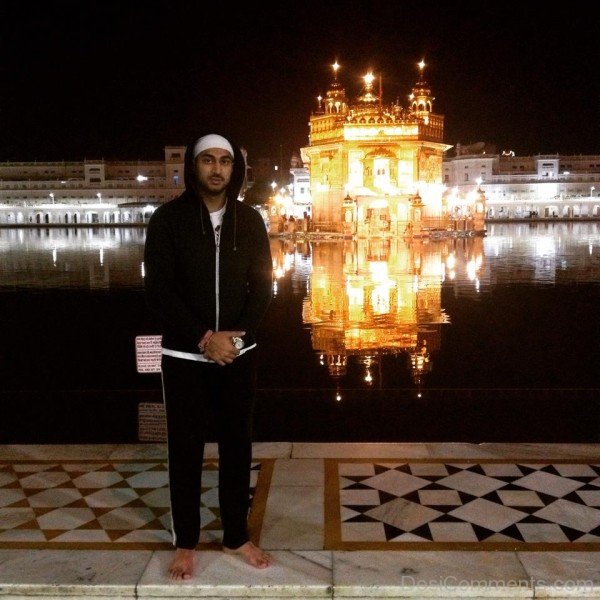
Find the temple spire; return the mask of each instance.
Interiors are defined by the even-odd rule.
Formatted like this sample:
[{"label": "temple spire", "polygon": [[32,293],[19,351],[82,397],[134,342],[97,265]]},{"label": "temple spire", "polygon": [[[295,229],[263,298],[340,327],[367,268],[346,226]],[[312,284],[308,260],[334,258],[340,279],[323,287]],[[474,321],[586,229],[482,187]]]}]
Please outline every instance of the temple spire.
[{"label": "temple spire", "polygon": [[426,64],[423,58],[417,65],[419,68],[420,74],[419,81],[424,81],[423,76],[423,74]]},{"label": "temple spire", "polygon": [[374,87],[373,82],[375,81],[375,77],[372,72],[368,72],[363,78],[365,82],[364,92],[359,98],[359,102],[367,104],[373,104],[379,102],[379,98],[374,92]]},{"label": "temple spire", "polygon": [[417,65],[419,72],[418,81],[413,85],[412,92],[409,97],[411,111],[415,113],[418,116],[428,120],[429,115],[432,111],[432,106],[434,98],[431,95],[431,91],[427,82],[425,81],[424,72],[426,64],[423,58]]},{"label": "temple spire", "polygon": [[334,72],[334,82],[337,82],[337,71],[339,70],[340,66],[336,60],[332,66],[332,68]]},{"label": "temple spire", "polygon": [[341,85],[338,81],[337,74],[341,66],[336,59],[333,65],[331,65],[334,73],[334,78],[326,95],[324,100],[326,113],[331,113],[344,114],[348,111],[348,106],[344,88]]}]

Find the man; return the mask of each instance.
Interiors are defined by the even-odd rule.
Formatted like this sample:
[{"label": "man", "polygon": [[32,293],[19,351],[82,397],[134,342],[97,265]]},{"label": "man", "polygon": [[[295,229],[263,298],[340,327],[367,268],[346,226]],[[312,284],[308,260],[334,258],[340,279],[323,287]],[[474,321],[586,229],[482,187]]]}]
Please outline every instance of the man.
[{"label": "man", "polygon": [[168,571],[172,580],[190,579],[193,575],[195,552],[200,532],[200,495],[204,445],[209,411],[215,411],[219,453],[219,502],[223,533],[222,547],[226,553],[238,555],[257,568],[269,567],[272,557],[251,543],[247,530],[252,450],[251,436],[256,377],[256,331],[272,299],[272,263],[268,235],[262,218],[254,208],[237,201],[246,173],[245,159],[237,145],[225,136],[211,132],[187,146],[184,168],[185,191],[177,198],[162,205],[155,211],[148,225],[144,255],[146,295],[150,309],[156,316],[162,330],[162,381],[167,423],[169,474],[173,543],[177,550]]}]

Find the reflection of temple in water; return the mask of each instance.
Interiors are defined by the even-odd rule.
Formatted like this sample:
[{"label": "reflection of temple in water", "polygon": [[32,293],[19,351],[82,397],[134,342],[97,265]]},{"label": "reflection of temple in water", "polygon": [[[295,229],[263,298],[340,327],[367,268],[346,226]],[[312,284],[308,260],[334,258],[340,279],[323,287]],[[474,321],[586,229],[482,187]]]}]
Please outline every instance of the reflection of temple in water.
[{"label": "reflection of temple in water", "polygon": [[312,268],[310,294],[305,300],[303,311],[303,321],[312,325],[312,344],[333,377],[340,380],[346,373],[349,359],[358,361],[363,365],[365,382],[371,386],[377,375],[381,386],[380,361],[382,356],[389,354],[405,354],[414,383],[420,385],[423,376],[431,369],[431,354],[439,349],[441,324],[450,322],[441,305],[441,292],[445,271],[445,261],[449,246],[445,243],[428,244],[416,239],[410,242],[399,239],[350,240],[340,243],[315,243],[312,248]]}]

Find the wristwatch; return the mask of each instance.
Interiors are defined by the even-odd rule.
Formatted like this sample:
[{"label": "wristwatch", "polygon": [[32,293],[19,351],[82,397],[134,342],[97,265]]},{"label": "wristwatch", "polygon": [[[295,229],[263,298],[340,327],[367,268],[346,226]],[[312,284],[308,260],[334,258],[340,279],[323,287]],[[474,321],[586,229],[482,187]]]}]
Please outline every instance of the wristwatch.
[{"label": "wristwatch", "polygon": [[235,336],[231,338],[231,339],[233,346],[238,350],[239,350],[243,349],[245,344],[243,339],[240,337]]}]

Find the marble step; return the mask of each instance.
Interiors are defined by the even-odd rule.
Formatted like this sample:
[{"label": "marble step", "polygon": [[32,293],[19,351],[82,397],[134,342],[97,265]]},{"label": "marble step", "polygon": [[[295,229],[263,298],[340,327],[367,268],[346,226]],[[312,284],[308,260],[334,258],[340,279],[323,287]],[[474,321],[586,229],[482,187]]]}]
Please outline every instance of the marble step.
[{"label": "marble step", "polygon": [[220,599],[251,598],[279,599],[358,598],[409,598],[416,599],[511,598],[600,598],[600,555],[596,552],[405,551],[272,551],[276,563],[267,570],[258,570],[218,551],[200,552],[196,577],[189,582],[171,583],[164,574],[172,553],[164,551],[40,550],[0,549],[0,600],[22,600],[36,598],[59,598],[64,600],[161,599],[186,598]]}]

